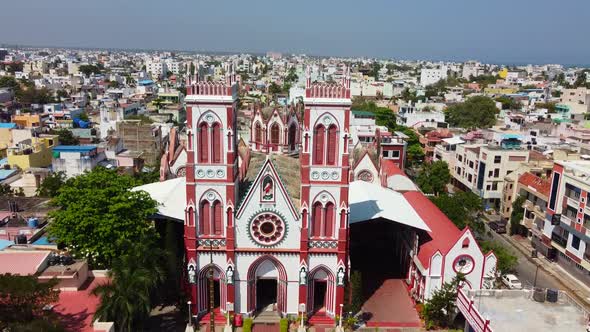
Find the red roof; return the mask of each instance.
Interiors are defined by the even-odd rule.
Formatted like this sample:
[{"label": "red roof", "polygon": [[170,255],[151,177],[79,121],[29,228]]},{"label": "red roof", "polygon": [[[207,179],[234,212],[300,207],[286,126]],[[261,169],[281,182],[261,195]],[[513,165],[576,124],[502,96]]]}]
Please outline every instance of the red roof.
[{"label": "red roof", "polygon": [[425,268],[429,268],[430,260],[433,254],[439,251],[444,255],[448,252],[457,241],[462,233],[446,215],[429,199],[420,192],[414,191],[410,191],[403,194],[406,199],[431,230],[429,233],[431,240],[421,245],[418,253],[418,257],[420,261]]},{"label": "red roof", "polygon": [[551,185],[549,180],[543,179],[529,172],[526,172],[520,176],[518,181],[519,183],[534,189],[535,191],[548,197],[549,195]]},{"label": "red roof", "polygon": [[88,279],[79,291],[61,291],[59,297],[59,302],[54,306],[53,310],[57,313],[67,331],[94,332],[92,325],[94,315],[100,299],[90,293],[97,285],[107,282],[108,278],[95,278],[93,279]]},{"label": "red roof", "polygon": [[388,159],[382,159],[381,162],[381,167],[383,171],[387,176],[388,177],[394,175],[401,175],[406,176],[405,172],[398,167],[396,163],[392,160]]}]

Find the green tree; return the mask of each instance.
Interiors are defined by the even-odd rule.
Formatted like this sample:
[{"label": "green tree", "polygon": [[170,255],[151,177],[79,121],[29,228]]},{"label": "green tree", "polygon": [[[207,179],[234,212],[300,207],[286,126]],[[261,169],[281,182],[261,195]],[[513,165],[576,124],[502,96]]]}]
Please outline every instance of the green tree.
[{"label": "green tree", "polygon": [[102,268],[110,266],[113,259],[121,255],[129,244],[137,241],[143,235],[156,233],[147,218],[156,212],[156,203],[145,191],[130,191],[129,189],[138,184],[136,180],[129,176],[117,174],[115,170],[108,170],[102,167],[97,167],[91,172],[69,179],[62,187],[51,202],[61,209],[49,213],[53,221],[49,227],[49,234],[55,238],[60,243],[66,246],[75,256],[88,258],[90,266],[97,268]]},{"label": "green tree", "polygon": [[87,64],[85,65],[80,65],[79,68],[79,72],[83,73],[86,76],[88,76],[92,74],[99,74],[101,73],[101,69],[98,67],[100,66]]},{"label": "green tree", "polygon": [[445,111],[446,115],[446,120],[451,126],[465,128],[488,128],[496,124],[496,115],[499,111],[491,98],[483,96],[475,96],[466,100],[465,102],[449,106]]},{"label": "green tree", "polygon": [[441,288],[435,290],[430,300],[425,303],[423,313],[427,329],[437,328],[446,328],[451,326],[456,310],[457,291],[460,284],[466,279],[462,274],[458,274],[451,282],[444,283]]},{"label": "green tree", "polygon": [[6,329],[10,331],[34,331],[36,327],[45,327],[36,331],[64,331],[55,323],[55,318],[43,310],[44,306],[57,302],[59,298],[59,292],[53,288],[57,285],[57,279],[53,279],[47,282],[39,282],[36,276],[24,276],[4,274],[0,276],[0,328],[3,332]]},{"label": "green tree", "polygon": [[522,225],[520,224],[523,219],[524,215],[524,210],[523,205],[526,199],[526,197],[518,195],[514,201],[512,205],[512,212],[510,218],[510,234],[520,234],[523,232]]},{"label": "green tree", "polygon": [[121,331],[137,331],[142,330],[149,317],[150,312],[153,306],[153,300],[156,290],[162,286],[165,280],[163,265],[165,258],[164,253],[156,247],[152,237],[146,238],[144,236],[135,243],[129,246],[123,255],[116,257],[109,272],[110,281],[96,287],[92,293],[100,298],[100,302],[95,314],[95,318],[105,321],[114,321],[117,329]]},{"label": "green tree", "polygon": [[280,86],[274,82],[273,82],[269,85],[268,90],[268,92],[273,95],[279,94],[282,93],[283,90],[282,90],[281,86]]},{"label": "green tree", "polygon": [[437,196],[441,193],[446,192],[446,186],[450,181],[451,177],[448,165],[445,161],[436,161],[429,164],[424,164],[421,171],[416,178],[416,184],[420,187],[422,191],[429,194],[433,194]]},{"label": "green tree", "polygon": [[482,234],[483,228],[483,224],[476,218],[483,210],[483,203],[480,197],[471,192],[459,192],[452,195],[445,194],[430,198],[434,204],[460,229],[462,229],[468,226],[476,233]]},{"label": "green tree", "polygon": [[522,104],[514,99],[510,97],[506,96],[500,96],[495,99],[495,101],[500,102],[502,105],[502,109],[505,110],[517,110],[521,108]]},{"label": "green tree", "polygon": [[379,79],[379,72],[382,67],[381,63],[377,62],[374,62],[372,65],[371,71],[369,72],[369,76],[374,77],[376,81],[377,80]]},{"label": "green tree", "polygon": [[411,165],[421,163],[424,159],[425,154],[423,150],[419,144],[411,144],[413,145],[408,144],[408,148],[406,152],[407,160],[407,164]]},{"label": "green tree", "polygon": [[504,246],[496,242],[490,241],[480,241],[479,243],[481,250],[485,253],[492,250],[497,258],[497,271],[503,274],[513,272],[515,269],[518,262],[518,258],[514,255]]},{"label": "green tree", "polygon": [[0,77],[0,88],[11,88],[15,92],[19,90],[20,90],[20,85],[18,81],[12,76],[4,76]]},{"label": "green tree", "polygon": [[37,196],[46,197],[51,197],[51,198],[56,196],[59,190],[64,184],[66,180],[65,172],[59,171],[61,172],[55,172],[48,175],[43,181],[37,190]]},{"label": "green tree", "polygon": [[350,296],[350,299],[346,299],[349,301],[345,301],[346,305],[345,311],[350,312],[356,313],[360,311],[364,302],[362,284],[362,275],[360,271],[352,271],[350,278],[346,283],[347,289],[344,296]]},{"label": "green tree", "polygon": [[54,134],[58,135],[58,139],[60,144],[63,145],[78,145],[79,141],[77,137],[75,137],[71,131],[67,129],[63,128],[56,131],[53,131],[53,135]]}]

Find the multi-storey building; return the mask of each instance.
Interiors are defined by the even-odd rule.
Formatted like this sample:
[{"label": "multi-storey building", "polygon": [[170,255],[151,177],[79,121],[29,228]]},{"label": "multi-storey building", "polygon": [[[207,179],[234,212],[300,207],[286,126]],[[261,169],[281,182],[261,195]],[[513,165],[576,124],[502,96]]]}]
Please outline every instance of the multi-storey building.
[{"label": "multi-storey building", "polygon": [[556,161],[553,170],[547,207],[540,240],[536,244],[539,251],[545,253],[551,258],[556,259],[559,264],[576,276],[583,282],[590,283],[590,210],[587,205],[590,191],[590,161]]},{"label": "multi-storey building", "polygon": [[530,172],[526,172],[519,177],[516,190],[519,196],[524,198],[524,213],[521,223],[528,231],[527,235],[532,237],[533,244],[536,241],[540,241],[545,217],[546,209],[550,187],[550,183],[548,179],[540,177]]},{"label": "multi-storey building", "polygon": [[523,163],[529,162],[529,151],[525,149],[521,149],[519,141],[509,138],[501,141],[499,145],[487,144],[459,144],[455,146],[456,150],[454,154],[454,166],[451,170],[452,182],[459,187],[473,192],[479,195],[488,207],[499,207],[502,194],[505,176],[515,170]]}]

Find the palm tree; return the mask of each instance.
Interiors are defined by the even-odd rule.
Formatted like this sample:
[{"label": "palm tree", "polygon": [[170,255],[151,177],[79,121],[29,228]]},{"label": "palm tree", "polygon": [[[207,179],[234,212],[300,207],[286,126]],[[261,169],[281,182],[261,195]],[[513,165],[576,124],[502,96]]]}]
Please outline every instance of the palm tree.
[{"label": "palm tree", "polygon": [[148,319],[152,308],[152,300],[155,289],[165,281],[165,273],[163,267],[165,255],[162,250],[152,245],[154,241],[138,241],[126,254],[115,259],[109,274],[111,281],[98,286],[91,292],[100,298],[101,300],[94,317],[103,321],[114,321],[119,331],[139,331]]}]

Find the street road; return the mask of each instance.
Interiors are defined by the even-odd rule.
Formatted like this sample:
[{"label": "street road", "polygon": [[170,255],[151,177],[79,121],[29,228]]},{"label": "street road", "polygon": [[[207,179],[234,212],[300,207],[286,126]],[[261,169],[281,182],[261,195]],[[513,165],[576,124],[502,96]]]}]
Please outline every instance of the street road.
[{"label": "street road", "polygon": [[516,274],[523,284],[523,286],[529,288],[534,285],[535,273],[537,272],[537,287],[545,288],[560,289],[558,282],[550,275],[540,268],[537,270],[537,266],[531,262],[526,257],[501,235],[490,229],[486,224],[486,230],[488,230],[486,236],[495,242],[499,243],[504,247],[511,251],[518,259],[518,264],[516,267]]}]

